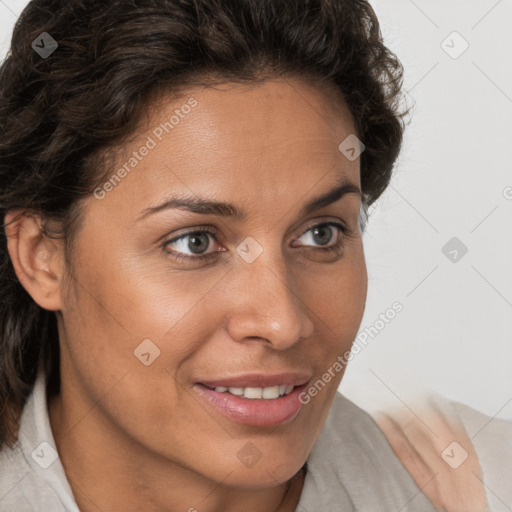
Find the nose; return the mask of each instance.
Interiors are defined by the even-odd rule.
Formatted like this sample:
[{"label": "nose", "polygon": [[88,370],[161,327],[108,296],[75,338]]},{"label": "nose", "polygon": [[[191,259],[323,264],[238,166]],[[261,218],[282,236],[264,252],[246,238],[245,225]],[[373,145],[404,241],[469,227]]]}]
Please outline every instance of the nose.
[{"label": "nose", "polygon": [[250,264],[243,263],[236,271],[236,287],[230,289],[236,299],[236,304],[232,305],[228,314],[228,332],[235,341],[242,342],[253,339],[262,340],[278,350],[284,350],[291,347],[302,339],[310,337],[314,329],[314,325],[308,313],[305,305],[295,290],[296,284],[281,259],[276,263],[272,264],[269,257],[265,258],[265,250],[260,257]]}]

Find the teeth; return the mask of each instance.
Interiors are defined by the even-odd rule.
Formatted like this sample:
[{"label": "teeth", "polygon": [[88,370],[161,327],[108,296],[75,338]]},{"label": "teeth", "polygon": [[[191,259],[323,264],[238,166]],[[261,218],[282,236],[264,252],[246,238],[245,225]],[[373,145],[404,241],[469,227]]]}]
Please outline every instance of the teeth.
[{"label": "teeth", "polygon": [[243,397],[249,399],[275,399],[288,394],[294,389],[294,385],[277,385],[263,388],[253,387],[240,388],[236,387],[227,387],[221,386],[215,387],[215,392],[228,392],[234,395]]},{"label": "teeth", "polygon": [[263,390],[262,388],[258,388],[246,387],[244,390],[244,396],[245,398],[254,399],[261,399]]},{"label": "teeth", "polygon": [[275,386],[271,387],[267,387],[262,389],[262,398],[267,399],[274,399],[279,397],[279,386]]}]

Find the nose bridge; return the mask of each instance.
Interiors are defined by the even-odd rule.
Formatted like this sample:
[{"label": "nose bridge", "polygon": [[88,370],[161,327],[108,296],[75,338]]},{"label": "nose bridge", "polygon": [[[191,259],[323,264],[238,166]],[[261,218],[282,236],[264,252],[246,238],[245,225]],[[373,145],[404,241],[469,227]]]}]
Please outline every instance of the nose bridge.
[{"label": "nose bridge", "polygon": [[311,336],[313,324],[307,313],[301,297],[297,296],[293,281],[280,249],[272,251],[266,248],[255,260],[250,263],[242,260],[234,271],[236,304],[231,308],[229,315],[228,330],[233,339],[240,342],[249,339],[259,338],[269,342],[274,348],[283,349],[290,347],[301,339]]}]

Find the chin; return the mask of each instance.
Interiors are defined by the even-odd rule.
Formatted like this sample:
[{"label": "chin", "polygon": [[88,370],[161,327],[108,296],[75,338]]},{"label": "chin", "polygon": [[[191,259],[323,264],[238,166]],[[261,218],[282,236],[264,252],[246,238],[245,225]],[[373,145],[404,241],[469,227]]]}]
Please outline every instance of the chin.
[{"label": "chin", "polygon": [[291,479],[301,469],[306,460],[297,460],[293,458],[282,459],[278,461],[274,460],[264,461],[263,457],[251,467],[246,467],[242,463],[223,469],[222,474],[230,474],[222,483],[235,487],[251,489],[255,490],[272,487],[279,485]]},{"label": "chin", "polygon": [[270,469],[267,471],[259,472],[249,471],[245,472],[240,470],[235,471],[226,478],[223,482],[223,484],[233,487],[251,490],[266,489],[280,485],[281,485],[291,479],[300,469],[302,465],[299,465],[297,471],[293,472],[288,471],[282,474],[276,474]]}]

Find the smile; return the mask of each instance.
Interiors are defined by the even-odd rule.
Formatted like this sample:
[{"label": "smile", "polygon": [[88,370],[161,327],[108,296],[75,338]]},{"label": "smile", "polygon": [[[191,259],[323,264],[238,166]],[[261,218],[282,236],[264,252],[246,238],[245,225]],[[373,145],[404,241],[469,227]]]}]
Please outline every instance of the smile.
[{"label": "smile", "polygon": [[242,396],[248,399],[257,399],[272,400],[290,394],[295,387],[292,385],[288,385],[282,384],[263,388],[259,387],[226,387],[218,386],[213,389],[217,392],[224,393],[229,393],[236,396]]},{"label": "smile", "polygon": [[306,387],[311,378],[311,374],[285,373],[287,374],[272,375],[254,374],[220,380],[197,382],[193,387],[203,402],[216,413],[221,415],[239,424],[262,427],[282,425],[290,422],[297,417],[303,405],[299,399],[299,395]]}]

